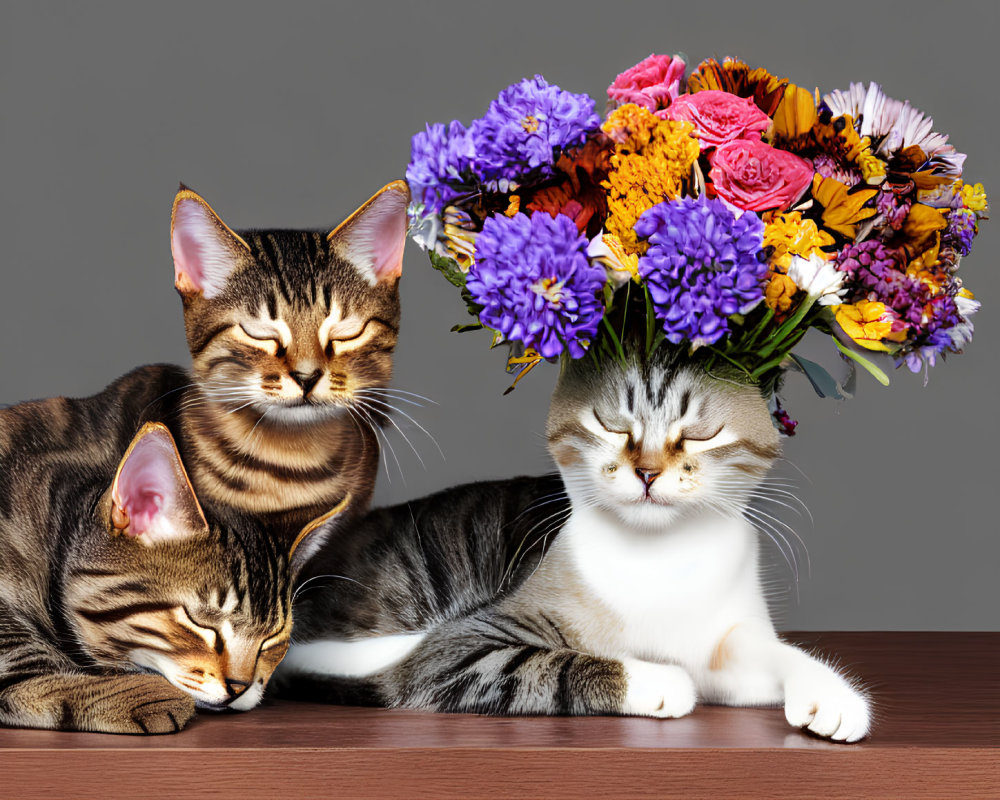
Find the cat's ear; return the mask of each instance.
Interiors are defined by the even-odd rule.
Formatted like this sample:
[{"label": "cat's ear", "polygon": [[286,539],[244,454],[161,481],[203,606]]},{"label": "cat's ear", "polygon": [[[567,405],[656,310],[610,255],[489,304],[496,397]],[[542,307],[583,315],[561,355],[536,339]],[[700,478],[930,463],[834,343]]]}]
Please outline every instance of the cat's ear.
[{"label": "cat's ear", "polygon": [[310,558],[321,546],[336,525],[336,518],[342,514],[350,505],[352,497],[349,492],[335,507],[305,525],[293,541],[289,549],[289,560],[293,565],[300,565]]},{"label": "cat's ear", "polygon": [[213,298],[221,292],[227,280],[249,251],[246,242],[226,225],[206,202],[198,194],[181,184],[173,205],[171,225],[171,247],[175,270],[175,286],[184,297],[200,294],[207,298]]},{"label": "cat's ear", "polygon": [[169,430],[161,423],[147,423],[136,435],[121,461],[110,491],[110,505],[108,511],[109,530],[136,538],[148,546],[207,534],[208,526],[194,493]]},{"label": "cat's ear", "polygon": [[400,277],[407,229],[407,208],[410,198],[409,188],[405,181],[397,180],[385,186],[351,215],[327,237],[334,251],[354,265],[374,285],[380,281],[390,281]]}]

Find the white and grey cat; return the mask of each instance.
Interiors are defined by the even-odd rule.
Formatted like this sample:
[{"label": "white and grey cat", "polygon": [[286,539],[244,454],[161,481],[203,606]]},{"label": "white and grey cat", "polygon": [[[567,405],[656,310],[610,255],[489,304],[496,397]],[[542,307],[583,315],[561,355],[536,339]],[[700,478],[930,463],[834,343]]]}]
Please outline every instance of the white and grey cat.
[{"label": "white and grey cat", "polygon": [[588,359],[570,364],[561,375],[551,403],[547,429],[549,446],[563,479],[522,479],[457,487],[413,503],[375,511],[313,560],[295,606],[294,644],[278,672],[284,693],[304,698],[437,710],[505,714],[615,714],[678,717],[691,713],[698,700],[736,706],[783,705],[789,724],[838,741],[857,741],[869,732],[871,712],[865,692],[831,666],[780,640],[771,622],[759,574],[758,535],[743,513],[781,449],[760,389],[708,377],[703,370],[664,345],[650,358],[595,368]]}]

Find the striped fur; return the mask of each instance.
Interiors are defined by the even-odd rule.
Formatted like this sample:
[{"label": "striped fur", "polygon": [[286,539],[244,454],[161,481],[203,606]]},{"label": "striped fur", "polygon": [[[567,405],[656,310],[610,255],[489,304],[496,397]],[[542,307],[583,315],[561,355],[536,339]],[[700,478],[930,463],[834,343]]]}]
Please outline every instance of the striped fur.
[{"label": "striped fur", "polygon": [[145,545],[131,535],[116,535],[109,488],[135,429],[134,420],[143,420],[178,377],[176,368],[148,367],[125,376],[97,395],[83,399],[61,398],[25,403],[0,411],[0,725],[125,733],[164,733],[181,729],[196,707],[245,709],[257,704],[269,677],[286,649],[291,625],[289,554],[248,517],[233,522],[217,518],[208,528],[156,545]]},{"label": "striped fur", "polygon": [[[397,224],[385,248],[404,237],[406,186],[400,182],[387,186],[333,233],[280,230],[231,231],[197,195],[183,187],[175,203],[174,223],[176,283],[183,299],[186,333],[193,360],[192,381],[172,400],[178,414],[167,420],[179,444],[201,502],[244,511],[265,520],[274,533],[293,537],[304,525],[350,496],[352,506],[345,518],[366,508],[372,494],[379,452],[378,431],[393,403],[384,390],[390,380],[400,318],[397,269],[375,275],[357,259],[363,256],[370,218],[381,214]],[[200,274],[188,279],[192,260],[176,242],[186,207],[193,205],[196,216],[186,224],[219,251],[207,265],[212,272],[211,290],[194,285]],[[199,238],[200,253],[208,246]]]}]

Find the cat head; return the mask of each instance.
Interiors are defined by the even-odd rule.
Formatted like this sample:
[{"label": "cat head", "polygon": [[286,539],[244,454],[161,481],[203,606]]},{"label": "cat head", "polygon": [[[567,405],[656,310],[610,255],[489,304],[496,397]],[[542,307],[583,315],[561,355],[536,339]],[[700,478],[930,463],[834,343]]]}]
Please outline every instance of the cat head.
[{"label": "cat head", "polygon": [[119,465],[114,481],[97,502],[91,530],[80,552],[75,553],[65,575],[64,604],[86,650],[99,666],[149,669],[164,676],[170,683],[193,696],[200,708],[247,710],[259,703],[270,676],[288,649],[291,626],[291,551],[263,532],[242,524],[239,530],[207,523],[195,497],[169,431],[158,423],[149,423],[136,436]]},{"label": "cat head", "polygon": [[171,231],[176,286],[183,300],[187,339],[192,354],[194,375],[208,400],[279,424],[312,423],[340,413],[368,388],[386,386],[391,376],[391,355],[397,339],[400,314],[398,286],[406,234],[407,184],[399,180],[383,188],[332,232],[273,230],[232,231],[198,194],[182,186],[174,201]]},{"label": "cat head", "polygon": [[758,388],[708,376],[702,365],[685,358],[682,352],[664,343],[647,359],[632,356],[625,364],[606,358],[598,370],[589,358],[566,364],[552,398],[547,427],[549,450],[558,465],[573,502],[605,510],[633,528],[658,530],[693,510],[712,508],[737,514],[780,453],[779,437],[773,426],[767,404]]}]

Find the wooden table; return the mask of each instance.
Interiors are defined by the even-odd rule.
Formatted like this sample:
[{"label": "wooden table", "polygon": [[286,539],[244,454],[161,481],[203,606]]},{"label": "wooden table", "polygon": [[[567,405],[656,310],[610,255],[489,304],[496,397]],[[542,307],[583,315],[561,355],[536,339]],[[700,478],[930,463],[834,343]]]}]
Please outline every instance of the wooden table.
[{"label": "wooden table", "polygon": [[863,633],[789,633],[789,639],[834,655],[864,678],[877,699],[877,723],[872,737],[857,745],[836,745],[788,728],[780,709],[737,709],[701,706],[685,719],[664,721],[632,718],[492,718],[351,708],[272,700],[247,714],[201,715],[181,734],[149,738],[0,729],[0,797],[154,798],[171,796],[281,800],[297,797],[469,798],[474,797],[621,797],[916,798],[1000,798],[1000,633]]}]

